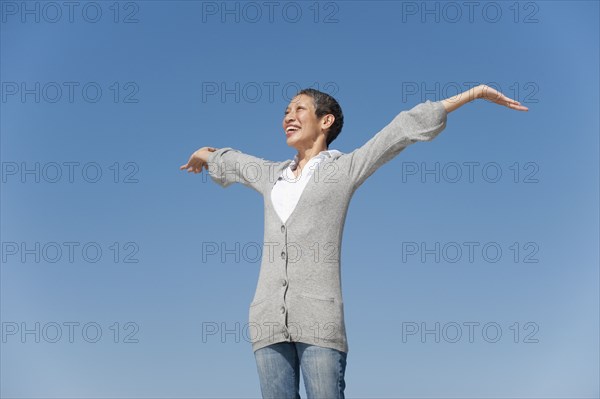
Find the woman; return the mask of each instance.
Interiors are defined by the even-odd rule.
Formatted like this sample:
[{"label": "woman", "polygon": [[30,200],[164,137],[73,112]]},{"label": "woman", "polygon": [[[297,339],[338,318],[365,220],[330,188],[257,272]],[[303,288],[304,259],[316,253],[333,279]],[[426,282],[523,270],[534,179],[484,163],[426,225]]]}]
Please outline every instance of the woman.
[{"label": "woman", "polygon": [[486,85],[480,85],[456,96],[437,102],[427,101],[399,114],[386,126],[362,146],[347,154],[328,148],[342,130],[343,114],[338,102],[331,96],[313,89],[302,90],[292,100],[286,110],[282,123],[288,145],[298,151],[293,160],[273,162],[243,153],[230,147],[220,148],[204,147],[196,151],[180,169],[196,173],[206,169],[214,181],[223,187],[239,182],[259,192],[264,197],[265,227],[263,254],[255,296],[249,308],[249,329],[263,398],[299,398],[299,377],[301,369],[308,398],[344,398],[345,382],[344,378],[348,348],[345,328],[340,269],[341,239],[348,205],[356,189],[382,165],[390,160],[409,145],[419,141],[431,141],[446,127],[447,114],[475,99],[486,99],[514,110],[527,111],[526,107]]}]

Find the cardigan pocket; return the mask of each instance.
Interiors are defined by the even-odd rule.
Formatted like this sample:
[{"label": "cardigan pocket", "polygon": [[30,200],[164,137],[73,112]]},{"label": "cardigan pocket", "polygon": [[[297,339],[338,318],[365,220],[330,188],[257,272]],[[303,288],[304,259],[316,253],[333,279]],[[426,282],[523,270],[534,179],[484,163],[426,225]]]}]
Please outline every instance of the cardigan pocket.
[{"label": "cardigan pocket", "polygon": [[290,309],[288,317],[288,324],[296,326],[298,330],[306,342],[311,342],[317,344],[325,342],[344,344],[345,339],[345,330],[343,310],[343,303],[332,297],[301,293],[299,293],[289,297],[288,305]]},{"label": "cardigan pocket", "polygon": [[299,294],[298,295],[304,298],[313,299],[314,299],[322,301],[334,302],[336,300],[332,297],[322,296],[312,294],[301,293]]}]

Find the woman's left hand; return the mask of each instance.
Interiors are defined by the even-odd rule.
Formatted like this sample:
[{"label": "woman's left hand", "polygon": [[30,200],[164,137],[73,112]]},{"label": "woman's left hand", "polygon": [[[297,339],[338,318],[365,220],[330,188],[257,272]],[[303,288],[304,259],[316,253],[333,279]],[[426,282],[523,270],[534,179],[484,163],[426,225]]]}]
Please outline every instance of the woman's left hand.
[{"label": "woman's left hand", "polygon": [[486,85],[481,85],[477,88],[479,89],[478,98],[489,100],[496,103],[514,110],[523,111],[528,111],[528,108],[522,105],[517,101],[507,97],[505,95],[491,87]]}]

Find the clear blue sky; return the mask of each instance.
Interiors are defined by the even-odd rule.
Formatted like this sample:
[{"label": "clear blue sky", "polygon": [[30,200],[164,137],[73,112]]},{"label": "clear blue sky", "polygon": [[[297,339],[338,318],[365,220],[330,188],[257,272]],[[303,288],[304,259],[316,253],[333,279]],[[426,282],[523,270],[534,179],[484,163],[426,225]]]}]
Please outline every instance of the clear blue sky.
[{"label": "clear blue sky", "polygon": [[597,398],[599,394],[599,3],[594,1],[483,2],[471,10],[463,3],[368,1],[247,3],[185,1],[79,2],[71,9],[63,3],[1,1],[0,49],[1,113],[1,306],[2,335],[0,396],[10,398],[233,398],[258,398],[260,393],[254,358],[244,328],[261,264],[256,248],[263,240],[263,197],[239,183],[224,190],[205,176],[179,171],[192,152],[203,146],[229,147],[276,162],[294,157],[281,128],[283,112],[296,88],[314,87],[333,94],[344,108],[345,128],[331,147],[347,153],[364,144],[398,113],[428,99],[439,100],[483,82],[528,105],[530,112],[516,112],[480,99],[450,114],[446,128],[434,141],[414,144],[382,167],[355,193],[347,215],[342,251],[342,277],[349,350],[346,374],[347,398]]}]

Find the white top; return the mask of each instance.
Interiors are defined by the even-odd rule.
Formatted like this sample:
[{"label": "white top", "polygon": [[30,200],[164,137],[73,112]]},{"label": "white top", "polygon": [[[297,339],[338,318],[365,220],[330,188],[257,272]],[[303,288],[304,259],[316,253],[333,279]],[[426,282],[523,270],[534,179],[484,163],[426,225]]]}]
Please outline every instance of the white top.
[{"label": "white top", "polygon": [[318,164],[326,157],[330,157],[342,153],[337,150],[324,150],[309,160],[303,169],[300,176],[296,177],[293,173],[297,167],[298,159],[298,155],[296,155],[288,167],[281,174],[273,187],[271,194],[271,199],[276,212],[284,223],[293,212],[306,185],[312,176]]}]

